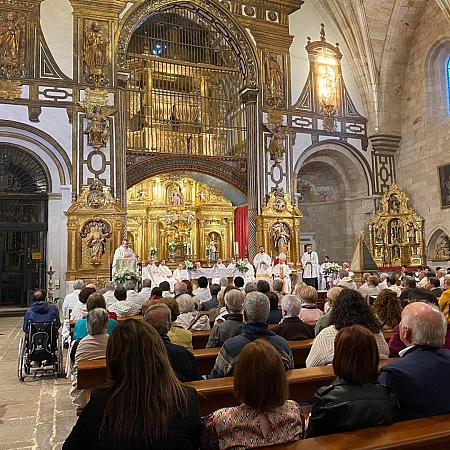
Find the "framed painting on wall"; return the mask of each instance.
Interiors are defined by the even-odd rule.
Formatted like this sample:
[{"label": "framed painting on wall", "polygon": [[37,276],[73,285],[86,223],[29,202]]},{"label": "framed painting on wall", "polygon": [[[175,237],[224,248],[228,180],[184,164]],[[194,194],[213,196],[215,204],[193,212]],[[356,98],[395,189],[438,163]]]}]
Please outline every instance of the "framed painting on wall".
[{"label": "framed painting on wall", "polygon": [[446,164],[448,165],[439,166],[438,169],[439,185],[441,201],[441,209],[450,207],[450,164]]}]

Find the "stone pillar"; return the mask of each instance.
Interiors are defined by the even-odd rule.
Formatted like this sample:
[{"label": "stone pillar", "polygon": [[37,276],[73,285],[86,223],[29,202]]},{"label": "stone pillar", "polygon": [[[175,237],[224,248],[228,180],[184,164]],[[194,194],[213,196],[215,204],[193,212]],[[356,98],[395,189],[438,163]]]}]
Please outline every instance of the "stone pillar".
[{"label": "stone pillar", "polygon": [[388,190],[390,185],[396,181],[395,166],[395,154],[399,147],[401,136],[395,135],[377,134],[369,137],[373,149],[372,156],[373,180],[373,194],[382,194]]},{"label": "stone pillar", "polygon": [[[258,90],[253,88],[245,89],[241,92],[241,100],[245,103],[247,136],[247,191],[248,213],[248,253],[251,260],[256,253],[256,223],[255,219],[258,214],[260,206],[260,198],[261,194],[259,181],[260,177],[259,169],[262,165],[262,161],[260,161],[258,135],[258,115],[257,108]],[[241,253],[245,250],[242,248]]]}]

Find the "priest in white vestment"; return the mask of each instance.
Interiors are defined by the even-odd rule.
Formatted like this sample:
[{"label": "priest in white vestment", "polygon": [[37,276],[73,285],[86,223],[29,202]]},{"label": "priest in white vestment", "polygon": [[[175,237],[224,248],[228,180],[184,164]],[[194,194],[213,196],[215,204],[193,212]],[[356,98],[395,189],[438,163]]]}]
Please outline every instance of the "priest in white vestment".
[{"label": "priest in white vestment", "polygon": [[160,276],[164,279],[162,280],[165,281],[169,282],[170,286],[170,290],[172,293],[174,289],[174,285],[176,281],[173,276],[172,272],[169,267],[167,267],[165,259],[161,259],[158,269],[159,269]]},{"label": "priest in white vestment", "polygon": [[272,260],[270,256],[265,252],[264,246],[259,246],[259,253],[256,254],[253,261],[253,264],[256,270],[256,279],[265,279],[270,282]]},{"label": "priest in white vestment", "polygon": [[136,258],[136,256],[134,252],[130,247],[129,249],[129,241],[125,239],[124,239],[121,246],[116,249],[114,254],[112,266],[112,274],[114,274],[116,270],[116,268],[117,260],[121,258]]},{"label": "priest in white vestment", "polygon": [[292,271],[286,263],[286,255],[282,253],[279,257],[279,263],[275,265],[273,269],[272,268],[272,273],[276,279],[280,279],[283,284],[282,290],[282,294],[290,294],[292,290],[290,275]]}]

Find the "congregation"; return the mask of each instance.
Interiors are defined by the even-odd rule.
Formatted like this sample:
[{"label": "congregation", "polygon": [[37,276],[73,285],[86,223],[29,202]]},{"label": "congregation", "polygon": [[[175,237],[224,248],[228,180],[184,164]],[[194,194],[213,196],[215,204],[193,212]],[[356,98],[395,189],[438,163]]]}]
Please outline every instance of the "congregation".
[{"label": "congregation", "polygon": [[[399,278],[363,274],[363,284],[358,288],[348,267],[342,269],[327,291],[325,303],[320,303],[318,292],[311,280],[290,286],[291,278],[284,268],[267,276],[274,267],[261,246],[254,267],[255,278],[244,283],[244,277],[222,278],[213,283],[203,276],[193,280],[182,279],[165,266],[163,279],[147,278],[142,281],[140,291],[132,280],[121,286],[109,281],[102,289],[76,279],[73,292],[66,296],[61,308],[63,322],[61,334],[68,348],[66,371],[72,385],[69,395],[75,408],[82,412],[78,420],[62,449],[106,449],[151,448],[216,449],[264,447],[326,435],[450,412],[450,388],[441,375],[450,369],[450,275],[441,269],[435,273],[428,267],[412,272],[405,266]],[[305,363],[306,367],[332,366],[336,379],[316,392],[311,406],[289,399],[288,371],[297,368],[291,347],[292,341],[313,340]],[[185,382],[234,376],[234,395],[240,403],[223,407],[202,417],[196,390]],[[94,389],[77,389],[77,374],[80,361],[104,359],[109,376],[107,383]],[[208,332],[207,348],[217,348],[216,360],[210,373],[199,373],[193,350],[193,335],[197,332]],[[57,309],[45,301],[45,291],[36,291],[33,304],[24,319],[24,332],[28,322],[51,319]],[[383,365],[379,361],[399,357]],[[385,332],[391,336],[387,343]]]}]

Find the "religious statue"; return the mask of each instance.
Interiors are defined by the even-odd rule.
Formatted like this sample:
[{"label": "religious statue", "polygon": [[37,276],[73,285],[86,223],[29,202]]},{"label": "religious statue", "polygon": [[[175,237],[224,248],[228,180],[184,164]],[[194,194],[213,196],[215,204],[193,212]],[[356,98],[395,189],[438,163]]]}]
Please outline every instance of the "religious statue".
[{"label": "religious statue", "polygon": [[442,233],[437,240],[435,246],[435,253],[434,257],[439,260],[446,260],[450,259],[450,244],[449,237],[444,233]]},{"label": "religious statue", "polygon": [[280,125],[275,125],[268,123],[264,125],[272,134],[272,138],[268,147],[268,150],[271,156],[271,159],[278,163],[282,161],[285,152],[284,141],[287,134],[290,130],[290,128],[286,126]]},{"label": "religious statue", "polygon": [[375,234],[375,238],[376,242],[381,243],[384,241],[384,229],[380,227],[381,228],[377,228]]},{"label": "religious statue", "polygon": [[85,101],[85,106],[87,110],[87,118],[91,120],[86,128],[85,133],[88,134],[88,144],[97,149],[101,147],[105,147],[110,135],[109,125],[107,117],[110,114],[115,111],[116,108],[111,107],[88,104]]},{"label": "religious statue", "polygon": [[389,200],[389,204],[390,212],[395,212],[393,213],[399,212],[400,206],[400,202],[395,194],[392,194]]},{"label": "religious statue", "polygon": [[283,71],[278,61],[278,57],[274,54],[270,54],[267,59],[266,66],[266,84],[272,100],[273,107],[276,107],[282,97],[283,87]]},{"label": "religious statue", "polygon": [[281,222],[276,222],[272,227],[270,231],[270,235],[274,241],[274,247],[279,250],[281,247],[285,246],[287,247],[290,241],[290,233],[289,229],[285,224]]},{"label": "religious statue", "polygon": [[170,194],[171,204],[173,206],[181,206],[182,204],[182,196],[180,192],[176,190],[175,190]]},{"label": "religious statue", "polygon": [[398,246],[396,245],[392,247],[392,255],[393,259],[399,259],[400,257],[400,250]]},{"label": "religious statue", "polygon": [[416,243],[416,231],[417,231],[413,223],[414,222],[409,222],[407,228],[407,233],[406,231],[408,242],[411,243]]},{"label": "religious statue", "polygon": [[3,19],[0,24],[0,64],[2,68],[8,76],[11,76],[17,67],[19,62],[20,29],[19,27],[20,19],[16,21],[13,12],[8,12],[3,17]]},{"label": "religious statue", "polygon": [[102,36],[102,32],[98,21],[93,20],[90,25],[85,27],[83,55],[84,61],[88,69],[88,74],[92,76],[97,85],[103,78],[103,68],[106,61],[106,53],[108,42],[109,41]]},{"label": "religious statue", "polygon": [[81,237],[86,239],[86,244],[89,249],[90,256],[91,260],[95,263],[99,263],[101,259],[104,254],[107,241],[111,236],[111,233],[108,226],[105,222],[99,221],[91,221],[84,226],[81,233],[80,232]]},{"label": "religious statue", "polygon": [[321,64],[318,69],[318,78],[319,88],[320,102],[322,107],[329,116],[334,109],[335,109],[337,101],[336,100],[336,93],[337,79],[336,74],[334,68],[328,65]]},{"label": "religious statue", "polygon": [[400,227],[398,219],[396,219],[392,221],[391,226],[391,242],[394,243],[399,243],[400,241]]}]

